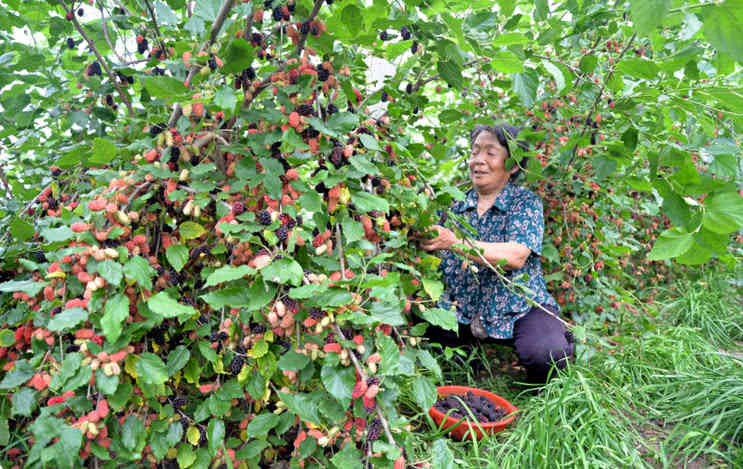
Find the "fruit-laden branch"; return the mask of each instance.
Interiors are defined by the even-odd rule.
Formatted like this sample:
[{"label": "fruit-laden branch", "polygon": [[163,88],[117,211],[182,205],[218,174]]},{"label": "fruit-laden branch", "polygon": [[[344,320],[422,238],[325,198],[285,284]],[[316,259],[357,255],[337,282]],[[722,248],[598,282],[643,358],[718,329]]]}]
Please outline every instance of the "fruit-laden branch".
[{"label": "fruit-laden branch", "polygon": [[[336,223],[336,239],[341,267],[341,279],[346,281],[344,255],[340,225]],[[390,431],[388,422],[383,414],[379,405],[376,405],[376,412],[378,417],[381,422],[389,443],[395,446],[395,441]],[[367,376],[364,371],[355,355],[354,351],[349,350],[349,356],[356,370],[359,374],[361,380],[365,381],[367,380]],[[335,333],[343,340],[350,340],[350,338],[345,337],[339,325],[335,322]]]},{"label": "fruit-laden branch", "polygon": [[71,19],[75,27],[86,41],[96,56],[97,60],[106,72],[111,82],[116,88],[127,107],[130,117],[134,116],[133,110],[128,95],[124,93],[118,82],[115,78],[110,68],[98,50],[94,43],[83,29],[72,10],[68,8],[64,0],[58,0],[58,3],[62,6],[66,13],[66,17]]},{"label": "fruit-laden branch", "polygon": [[116,56],[120,63],[124,63],[127,61],[117,53],[118,52],[112,43],[111,44],[110,38],[108,33],[108,29],[106,15],[104,9],[102,1],[99,5],[99,10],[101,15],[101,19],[104,36],[104,38],[109,47],[113,52]]},{"label": "fruit-laden branch", "polygon": [[[590,110],[585,122],[585,125],[579,137],[579,139],[584,136],[590,126],[589,124],[593,117],[602,98],[604,92],[610,79],[611,79],[616,69],[616,64],[618,64],[627,51],[631,46],[636,37],[636,33],[633,33],[623,50],[620,53],[616,59],[614,64],[610,67],[609,71],[604,79]],[[569,168],[577,154],[578,147],[577,143],[573,148],[571,157],[567,164]]]},{"label": "fruit-laden branch", "polygon": [[[220,9],[210,31],[209,37],[205,43],[201,46],[201,51],[207,51],[215,42],[218,34],[234,4],[235,0],[226,0]],[[182,107],[177,103],[168,122],[168,127],[172,128],[178,119],[182,114]],[[186,82],[190,85],[192,82],[193,78],[199,69],[198,67],[194,66],[190,70]]]},{"label": "fruit-laden branch", "polygon": [[[242,107],[248,107],[258,94],[259,94],[269,86],[271,82],[271,75],[267,75],[258,85],[252,88],[252,92],[247,93]],[[307,32],[300,32],[300,34],[295,53],[297,57],[301,56],[309,31]],[[306,23],[313,21],[318,14],[324,0],[316,0],[313,8],[305,22]],[[280,73],[286,68],[287,62],[283,61],[273,73]]]},{"label": "fruit-laden branch", "polygon": [[163,54],[166,51],[164,42],[160,33],[159,29],[153,9],[149,0],[144,0],[147,8],[149,12],[155,31],[156,37],[160,45],[160,50]]}]

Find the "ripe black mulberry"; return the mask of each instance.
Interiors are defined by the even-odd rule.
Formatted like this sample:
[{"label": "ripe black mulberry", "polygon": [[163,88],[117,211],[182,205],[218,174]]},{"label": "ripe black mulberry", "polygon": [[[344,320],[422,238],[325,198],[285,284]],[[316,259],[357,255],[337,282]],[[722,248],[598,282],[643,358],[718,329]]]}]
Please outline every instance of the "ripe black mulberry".
[{"label": "ripe black mulberry", "polygon": [[323,82],[327,81],[330,76],[330,72],[323,67],[320,67],[318,71],[318,80],[322,82]]},{"label": "ripe black mulberry", "polygon": [[271,216],[269,212],[266,210],[261,210],[258,214],[258,219],[259,223],[265,226],[270,225],[272,220],[271,221]]},{"label": "ripe black mulberry", "polygon": [[143,39],[142,41],[138,43],[137,50],[139,54],[144,54],[148,49],[148,43],[147,39]]},{"label": "ripe black mulberry", "polygon": [[244,358],[238,355],[236,356],[235,356],[230,364],[230,371],[231,371],[233,375],[238,375],[240,372],[244,364]]},{"label": "ripe black mulberry", "polygon": [[287,240],[288,236],[288,230],[286,226],[282,225],[277,229],[275,233],[278,239],[283,242]]},{"label": "ripe black mulberry", "polygon": [[412,34],[408,27],[407,26],[403,26],[400,31],[402,39],[404,40],[408,40],[411,39],[412,35]]},{"label": "ripe black mulberry", "polygon": [[74,49],[76,45],[74,39],[68,37],[66,42],[69,49]]},{"label": "ripe black mulberry", "polygon": [[389,36],[386,30],[382,30],[379,35],[379,37],[381,41],[385,41],[389,39]]}]

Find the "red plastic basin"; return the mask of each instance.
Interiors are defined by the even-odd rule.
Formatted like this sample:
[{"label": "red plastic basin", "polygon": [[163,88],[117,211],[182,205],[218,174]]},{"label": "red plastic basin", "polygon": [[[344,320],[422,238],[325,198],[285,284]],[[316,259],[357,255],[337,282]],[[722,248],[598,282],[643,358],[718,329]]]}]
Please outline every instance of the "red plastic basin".
[{"label": "red plastic basin", "polygon": [[[514,420],[515,414],[518,410],[514,405],[504,398],[496,394],[481,389],[464,386],[438,386],[437,390],[439,397],[445,397],[451,395],[464,395],[468,392],[488,398],[498,407],[502,409],[509,415],[500,421],[496,422],[479,423],[479,427],[477,423],[465,421],[457,426],[460,420],[450,416],[446,417],[446,420],[442,428],[447,429],[454,427],[449,433],[454,439],[461,440],[467,438],[472,440],[473,433],[479,441],[484,436],[480,429],[480,426],[486,434],[494,434],[501,431]],[[433,418],[438,427],[442,427],[440,426],[446,415],[433,407],[429,411],[429,415]]]}]

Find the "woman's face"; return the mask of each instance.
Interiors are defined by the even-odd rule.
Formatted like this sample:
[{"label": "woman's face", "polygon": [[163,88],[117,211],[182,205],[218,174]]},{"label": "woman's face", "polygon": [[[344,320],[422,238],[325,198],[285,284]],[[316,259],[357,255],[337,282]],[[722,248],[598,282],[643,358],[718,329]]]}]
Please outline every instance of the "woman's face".
[{"label": "woman's face", "polygon": [[472,147],[468,163],[471,180],[475,189],[481,193],[486,193],[496,191],[500,191],[507,183],[510,175],[518,170],[518,166],[514,166],[509,172],[505,167],[505,162],[508,156],[507,149],[500,144],[496,136],[488,132],[481,132],[477,137]]}]

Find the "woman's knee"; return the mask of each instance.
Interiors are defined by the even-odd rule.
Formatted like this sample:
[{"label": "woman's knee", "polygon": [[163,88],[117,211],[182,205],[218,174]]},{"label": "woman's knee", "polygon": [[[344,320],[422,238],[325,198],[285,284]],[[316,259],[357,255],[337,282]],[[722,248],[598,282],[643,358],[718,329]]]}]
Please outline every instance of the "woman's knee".
[{"label": "woman's knee", "polygon": [[522,341],[516,344],[516,351],[520,361],[523,366],[544,369],[549,369],[553,364],[561,369],[565,367],[567,361],[572,354],[572,347],[564,337],[556,337],[552,338],[544,337],[540,340],[528,341]]}]

